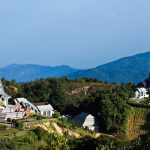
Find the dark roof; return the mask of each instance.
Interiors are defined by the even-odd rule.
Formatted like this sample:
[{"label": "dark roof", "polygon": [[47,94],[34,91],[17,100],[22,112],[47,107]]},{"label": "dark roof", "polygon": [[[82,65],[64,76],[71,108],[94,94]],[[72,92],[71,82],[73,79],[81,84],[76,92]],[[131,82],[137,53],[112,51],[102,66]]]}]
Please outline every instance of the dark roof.
[{"label": "dark roof", "polygon": [[36,103],[31,103],[35,106],[46,105],[50,104],[47,102],[40,102]]}]

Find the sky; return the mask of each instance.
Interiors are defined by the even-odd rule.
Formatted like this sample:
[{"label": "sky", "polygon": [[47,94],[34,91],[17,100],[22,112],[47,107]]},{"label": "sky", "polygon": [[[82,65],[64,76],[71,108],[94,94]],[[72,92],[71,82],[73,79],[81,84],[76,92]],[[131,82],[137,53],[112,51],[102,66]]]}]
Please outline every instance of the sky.
[{"label": "sky", "polygon": [[118,0],[93,0],[95,1],[87,0],[12,0],[0,0],[0,69],[13,63],[20,64],[36,64],[46,66],[55,66],[68,65],[73,68],[80,69],[86,69],[93,68],[98,66],[118,59],[124,57],[131,56],[136,54],[150,51],[150,1],[136,0],[129,1],[129,0],[124,1]]}]

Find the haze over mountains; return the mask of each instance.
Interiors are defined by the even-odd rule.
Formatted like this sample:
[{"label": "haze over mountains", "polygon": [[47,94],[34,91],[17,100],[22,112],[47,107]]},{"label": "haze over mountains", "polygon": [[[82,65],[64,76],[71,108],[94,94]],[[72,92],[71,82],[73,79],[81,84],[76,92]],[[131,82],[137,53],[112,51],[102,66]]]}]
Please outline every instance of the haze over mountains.
[{"label": "haze over mountains", "polygon": [[61,77],[66,74],[68,78],[73,79],[77,78],[86,77],[90,78],[90,77],[94,78],[98,78],[98,79],[103,81],[107,80],[110,83],[115,81],[118,85],[122,82],[126,83],[130,82],[130,81],[134,83],[143,82],[148,77],[150,70],[150,52],[145,52],[147,53],[141,53],[133,56],[121,58],[121,59],[108,63],[99,66],[95,68],[84,70],[79,69],[75,69],[65,65],[61,66],[53,67],[49,66],[31,65],[30,64],[26,65],[21,65],[13,64],[6,67],[0,69],[1,73],[1,75],[0,76],[5,77],[7,80],[16,79],[17,82],[26,82],[35,80],[36,78],[40,79],[42,77],[46,78],[51,77]]}]

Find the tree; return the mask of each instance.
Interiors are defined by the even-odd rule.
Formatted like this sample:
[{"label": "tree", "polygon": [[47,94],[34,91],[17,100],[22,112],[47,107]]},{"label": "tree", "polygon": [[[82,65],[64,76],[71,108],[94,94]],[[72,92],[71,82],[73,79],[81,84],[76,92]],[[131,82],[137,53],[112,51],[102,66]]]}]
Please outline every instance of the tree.
[{"label": "tree", "polygon": [[96,77],[94,80],[94,82],[99,83],[99,81]]},{"label": "tree", "polygon": [[109,84],[107,80],[106,79],[105,84],[109,85],[107,84]]},{"label": "tree", "polygon": [[48,101],[54,108],[54,109],[59,111],[62,112],[63,112],[65,108],[66,108],[68,103],[64,92],[58,89],[54,89],[56,90],[53,90],[51,95],[50,96],[49,100]]},{"label": "tree", "polygon": [[7,122],[11,123],[9,122],[11,122],[11,118],[7,118]]},{"label": "tree", "polygon": [[103,84],[103,81],[101,79],[100,83]]},{"label": "tree", "polygon": [[6,85],[9,86],[10,84],[10,82],[8,81],[6,81]]}]

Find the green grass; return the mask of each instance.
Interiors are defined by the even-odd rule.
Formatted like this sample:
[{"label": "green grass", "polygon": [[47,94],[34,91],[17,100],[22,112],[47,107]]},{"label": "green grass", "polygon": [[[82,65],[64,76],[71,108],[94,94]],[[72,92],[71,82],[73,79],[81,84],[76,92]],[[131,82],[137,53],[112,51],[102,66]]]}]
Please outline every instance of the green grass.
[{"label": "green grass", "polygon": [[13,129],[0,130],[0,136],[7,136],[11,135],[15,133],[16,134],[20,132],[21,131],[23,130],[21,129],[11,128]]},{"label": "green grass", "polygon": [[83,137],[87,135],[93,137],[94,137],[95,134],[90,134],[92,133],[87,132],[80,128],[76,128],[74,131],[77,133],[82,135]]},{"label": "green grass", "polygon": [[[59,120],[56,121],[60,123],[58,125],[61,127],[64,127],[70,130],[72,130],[77,133],[81,135],[83,137],[87,135],[93,137],[94,137],[94,134],[92,134],[88,132],[87,132],[81,128],[75,127],[75,129],[72,129],[72,124],[71,124],[67,122],[63,122]],[[60,126],[60,125],[61,125],[62,126]]]},{"label": "green grass", "polygon": [[0,121],[0,123],[8,123],[5,121]]},{"label": "green grass", "polygon": [[56,131],[55,127],[50,123],[50,126],[53,131]]}]

